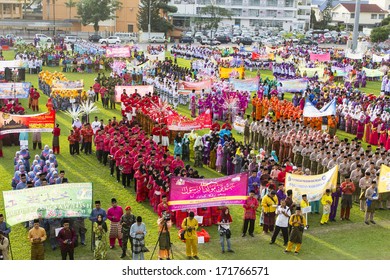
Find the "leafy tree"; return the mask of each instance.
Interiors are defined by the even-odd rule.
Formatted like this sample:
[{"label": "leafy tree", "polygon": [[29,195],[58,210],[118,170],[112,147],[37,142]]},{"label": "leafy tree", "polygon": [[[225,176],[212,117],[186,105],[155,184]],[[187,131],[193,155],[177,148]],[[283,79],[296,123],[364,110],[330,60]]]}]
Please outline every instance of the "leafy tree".
[{"label": "leafy tree", "polygon": [[138,16],[137,15],[138,21],[138,27],[145,32],[148,31],[149,17],[149,4],[151,8],[150,14],[151,16],[151,32],[162,32],[166,33],[168,30],[172,30],[173,26],[168,18],[168,13],[177,13],[177,6],[168,5],[169,0],[140,0],[140,6]]},{"label": "leafy tree", "polygon": [[390,17],[387,17],[385,18],[381,21],[380,26],[386,26],[390,24]]},{"label": "leafy tree", "polygon": [[234,15],[233,14],[230,10],[217,6],[213,5],[207,5],[209,6],[202,7],[199,14],[203,15],[197,19],[195,21],[199,23],[202,22],[204,23],[200,25],[204,25],[207,29],[217,29],[220,22],[225,18],[232,19],[230,18]]},{"label": "leafy tree", "polygon": [[77,13],[81,20],[81,23],[85,26],[89,24],[93,24],[95,32],[99,32],[99,22],[116,18],[116,11],[122,7],[122,3],[117,0],[81,0],[77,4]]},{"label": "leafy tree", "polygon": [[384,26],[376,28],[373,29],[370,36],[372,42],[376,43],[377,42],[381,42],[385,41],[389,38],[390,32],[390,25],[386,25],[388,26]]}]

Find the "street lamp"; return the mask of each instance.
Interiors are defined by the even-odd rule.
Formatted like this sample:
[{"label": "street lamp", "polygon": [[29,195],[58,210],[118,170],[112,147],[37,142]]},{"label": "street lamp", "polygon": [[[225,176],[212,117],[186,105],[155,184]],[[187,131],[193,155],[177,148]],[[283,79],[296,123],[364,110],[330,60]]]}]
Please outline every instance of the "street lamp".
[{"label": "street lamp", "polygon": [[151,36],[151,0],[149,0],[148,19],[148,38],[150,41],[151,37],[150,34]]}]

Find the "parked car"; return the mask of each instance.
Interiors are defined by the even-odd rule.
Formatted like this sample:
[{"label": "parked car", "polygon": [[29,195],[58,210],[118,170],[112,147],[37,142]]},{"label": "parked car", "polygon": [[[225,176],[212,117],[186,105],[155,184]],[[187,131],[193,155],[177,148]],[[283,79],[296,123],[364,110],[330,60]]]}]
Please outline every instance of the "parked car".
[{"label": "parked car", "polygon": [[117,36],[111,36],[109,37],[104,39],[100,39],[99,42],[101,44],[119,44],[121,43],[121,39]]},{"label": "parked car", "polygon": [[164,38],[166,37],[157,36],[153,36],[148,40],[150,44],[151,43],[164,43],[168,41]]},{"label": "parked car", "polygon": [[64,39],[64,43],[70,44],[73,43],[73,44],[77,42],[79,39],[75,36],[69,35],[71,36],[66,36]]},{"label": "parked car", "polygon": [[301,39],[299,42],[300,45],[318,45],[318,43],[314,41],[307,39]]},{"label": "parked car", "polygon": [[231,39],[227,36],[217,36],[215,39],[221,43],[223,44],[230,43],[231,41]]},{"label": "parked car", "polygon": [[193,38],[188,36],[185,36],[180,39],[180,43],[187,43],[191,44],[194,43],[194,39]]},{"label": "parked car", "polygon": [[88,40],[91,42],[99,42],[100,38],[101,39],[103,38],[99,35],[97,34],[93,34],[89,36]]},{"label": "parked car", "polygon": [[35,34],[35,38],[39,39],[40,42],[45,42],[49,43],[53,42],[52,38],[44,34]]},{"label": "parked car", "polygon": [[244,38],[238,40],[237,44],[250,45],[252,45],[253,41],[252,39],[248,37],[244,37]]}]

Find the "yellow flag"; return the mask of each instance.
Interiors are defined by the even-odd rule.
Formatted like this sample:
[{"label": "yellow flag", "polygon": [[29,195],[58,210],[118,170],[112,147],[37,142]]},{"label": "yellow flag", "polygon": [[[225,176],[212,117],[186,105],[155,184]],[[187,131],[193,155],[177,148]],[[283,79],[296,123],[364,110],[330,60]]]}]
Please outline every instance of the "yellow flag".
[{"label": "yellow flag", "polygon": [[382,164],[381,166],[379,179],[378,186],[378,193],[381,193],[390,192],[390,167],[387,166]]},{"label": "yellow flag", "polygon": [[309,202],[314,201],[320,200],[325,192],[326,189],[330,189],[333,193],[336,189],[338,173],[338,165],[337,165],[327,172],[322,174],[306,176],[307,175],[299,175],[287,173],[285,180],[285,184],[286,190],[292,189],[293,193],[293,201],[300,203],[303,194],[306,194]]}]

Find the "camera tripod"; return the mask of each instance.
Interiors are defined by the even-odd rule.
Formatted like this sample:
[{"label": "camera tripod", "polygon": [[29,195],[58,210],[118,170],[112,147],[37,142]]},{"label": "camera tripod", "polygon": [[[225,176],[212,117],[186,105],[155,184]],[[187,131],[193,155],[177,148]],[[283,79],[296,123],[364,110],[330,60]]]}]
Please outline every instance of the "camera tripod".
[{"label": "camera tripod", "polygon": [[[168,259],[173,259],[173,252],[172,245],[170,237],[170,233],[168,229],[167,222],[168,221],[164,219],[162,228],[161,229],[159,232],[159,235],[156,243],[153,250],[150,260],[152,260],[156,249],[160,242],[160,239],[163,233],[166,234],[165,238],[166,246],[170,245],[169,246],[168,253]],[[165,228],[165,233],[164,231]]]}]

